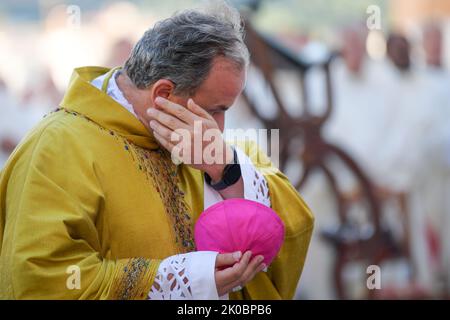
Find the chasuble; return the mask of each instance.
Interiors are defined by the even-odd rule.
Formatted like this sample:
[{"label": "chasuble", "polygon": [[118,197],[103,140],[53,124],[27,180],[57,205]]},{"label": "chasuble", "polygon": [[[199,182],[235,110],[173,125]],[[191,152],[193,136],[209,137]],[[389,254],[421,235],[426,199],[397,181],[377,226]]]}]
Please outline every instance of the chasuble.
[{"label": "chasuble", "polygon": [[[204,189],[204,174],[183,164],[176,166],[172,161],[169,153],[161,148],[140,121],[105,93],[93,86],[90,82],[110,70],[105,68],[87,67],[75,70],[65,96],[58,109],[48,115],[23,140],[10,157],[0,175],[0,299],[146,299],[161,261],[170,256],[195,251],[193,228],[196,220],[203,209]],[[240,291],[230,293],[230,299],[291,299],[294,294],[304,263],[313,228],[314,218],[308,207],[286,177],[278,170],[272,167],[266,156],[253,143],[237,144],[252,161],[254,166],[263,173],[268,185],[271,205],[285,224],[286,232],[284,243],[278,255],[266,272],[261,272]],[[67,282],[74,267],[80,269],[80,288],[69,288]]]}]

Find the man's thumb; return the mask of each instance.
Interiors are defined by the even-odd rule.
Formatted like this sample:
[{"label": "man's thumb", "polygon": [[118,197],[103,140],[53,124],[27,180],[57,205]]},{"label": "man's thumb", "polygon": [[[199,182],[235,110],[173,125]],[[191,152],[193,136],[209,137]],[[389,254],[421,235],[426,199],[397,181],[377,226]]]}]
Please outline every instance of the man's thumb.
[{"label": "man's thumb", "polygon": [[242,255],[242,252],[238,251],[237,251],[233,253],[218,254],[216,258],[216,267],[220,267],[232,265],[239,261]]}]

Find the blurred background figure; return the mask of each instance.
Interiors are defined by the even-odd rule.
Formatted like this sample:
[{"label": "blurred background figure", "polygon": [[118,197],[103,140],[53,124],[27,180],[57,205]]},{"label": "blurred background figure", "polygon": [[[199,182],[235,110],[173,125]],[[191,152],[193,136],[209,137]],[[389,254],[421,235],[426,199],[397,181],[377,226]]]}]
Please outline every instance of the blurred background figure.
[{"label": "blurred background figure", "polygon": [[425,153],[430,156],[429,165],[422,175],[423,190],[426,190],[424,200],[427,211],[428,222],[427,226],[427,236],[430,249],[430,269],[434,274],[434,285],[438,286],[442,279],[447,280],[447,286],[450,278],[450,238],[447,231],[450,226],[450,208],[448,200],[448,192],[450,185],[450,130],[449,126],[450,108],[450,74],[445,63],[446,51],[445,52],[444,20],[431,20],[424,23],[422,38],[423,48],[426,63],[422,72],[428,97],[427,114],[432,120],[432,124],[427,132]]},{"label": "blurred background figure", "polygon": [[13,98],[7,87],[5,82],[0,78],[0,168],[3,166],[10,154],[14,149],[18,142],[20,138],[16,136],[11,128],[11,123],[17,120],[14,114],[15,107]]},{"label": "blurred background figure", "polygon": [[117,41],[112,47],[110,51],[111,53],[106,62],[105,66],[109,67],[122,66],[125,62],[129,55],[133,47],[133,43],[128,39],[126,38],[122,38]]},{"label": "blurred background figure", "polygon": [[325,137],[348,150],[358,161],[362,163],[366,170],[373,172],[377,165],[372,162],[371,151],[379,145],[380,127],[384,124],[386,115],[383,102],[384,93],[384,75],[380,73],[381,63],[369,58],[366,51],[366,45],[368,32],[364,24],[360,23],[344,27],[339,34],[341,39],[340,56],[331,64],[331,71],[333,84],[334,110],[325,128]]},{"label": "blurred background figure", "polygon": [[391,33],[388,38],[387,43],[387,54],[390,60],[397,69],[401,72],[406,72],[410,71],[411,65],[410,53],[411,49],[410,44],[406,37],[400,34],[396,33]]},{"label": "blurred background figure", "polygon": [[[344,297],[343,290],[352,298],[407,298],[441,298],[450,296],[450,141],[450,7],[449,0],[354,0],[305,1],[229,0],[244,11],[248,24],[261,35],[261,43],[252,42],[254,35],[247,36],[253,51],[245,93],[227,115],[226,128],[275,128],[293,135],[282,136],[281,144],[287,145],[285,171],[291,180],[303,181],[307,162],[321,161],[325,166],[312,169],[299,190],[316,215],[315,231],[296,298],[335,299]],[[176,11],[198,5],[201,0],[131,1],[80,1],[75,7],[71,1],[26,1],[4,0],[0,3],[0,79],[0,155],[0,169],[22,137],[46,114],[56,108],[67,85],[73,68],[84,65],[120,66],[125,61],[135,42],[150,25]],[[366,285],[368,259],[349,259],[344,267],[336,263],[341,253],[353,257],[360,255],[363,247],[344,248],[323,237],[326,230],[334,230],[334,240],[353,238],[381,247],[387,255],[379,261],[382,272],[382,289],[368,292]],[[327,145],[341,149],[361,170],[369,184],[361,185],[352,167],[343,165]],[[372,192],[380,212],[380,226],[375,225],[366,194]],[[376,28],[369,27],[368,20],[373,21],[373,7],[379,12]],[[350,217],[344,224],[340,216],[343,207]],[[377,227],[383,232],[380,238],[370,240]],[[248,97],[261,113],[256,115],[249,105]],[[283,61],[279,49],[289,57]],[[256,62],[260,55],[266,66]],[[280,112],[282,103],[288,115]],[[339,204],[338,195],[346,201]]]},{"label": "blurred background figure", "polygon": [[48,72],[41,72],[37,78],[33,79],[37,82],[28,84],[19,97],[14,97],[5,84],[0,82],[0,102],[1,106],[0,113],[0,133],[1,145],[0,168],[3,166],[9,156],[20,141],[34,125],[35,125],[49,112],[57,106],[62,96],[55,86],[53,81]]},{"label": "blurred background figure", "polygon": [[429,22],[424,26],[423,37],[423,45],[425,53],[426,61],[426,65],[432,68],[443,69],[444,67],[442,59],[443,59],[443,36],[441,28],[439,24],[435,22]]}]

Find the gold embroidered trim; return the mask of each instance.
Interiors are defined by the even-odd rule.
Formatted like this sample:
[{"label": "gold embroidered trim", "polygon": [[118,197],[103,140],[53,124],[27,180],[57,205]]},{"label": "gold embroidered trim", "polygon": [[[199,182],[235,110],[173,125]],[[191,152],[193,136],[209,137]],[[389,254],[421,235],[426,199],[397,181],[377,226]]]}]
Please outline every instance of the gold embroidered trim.
[{"label": "gold embroidered trim", "polygon": [[145,174],[148,180],[152,181],[155,188],[162,200],[166,211],[172,222],[175,236],[175,241],[182,253],[190,252],[195,250],[195,244],[193,234],[193,225],[189,209],[184,199],[184,193],[180,188],[176,165],[172,162],[169,151],[161,149],[150,151],[128,142],[126,149],[131,151],[133,157],[137,164],[137,168]]},{"label": "gold embroidered trim", "polygon": [[146,299],[155,278],[159,265],[156,261],[152,261],[148,259],[139,258],[128,259],[128,262],[121,266],[113,281],[113,286],[111,290],[112,294],[110,297],[117,300]]}]

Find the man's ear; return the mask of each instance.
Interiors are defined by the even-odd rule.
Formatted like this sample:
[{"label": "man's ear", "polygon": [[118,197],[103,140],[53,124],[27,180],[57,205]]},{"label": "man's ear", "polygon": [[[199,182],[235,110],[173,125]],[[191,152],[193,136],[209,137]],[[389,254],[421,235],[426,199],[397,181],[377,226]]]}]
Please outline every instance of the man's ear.
[{"label": "man's ear", "polygon": [[172,95],[175,88],[175,86],[173,82],[169,80],[165,79],[161,79],[154,83],[152,87],[151,92],[151,99],[153,107],[155,104],[155,100],[157,97],[161,97],[167,99]]}]

